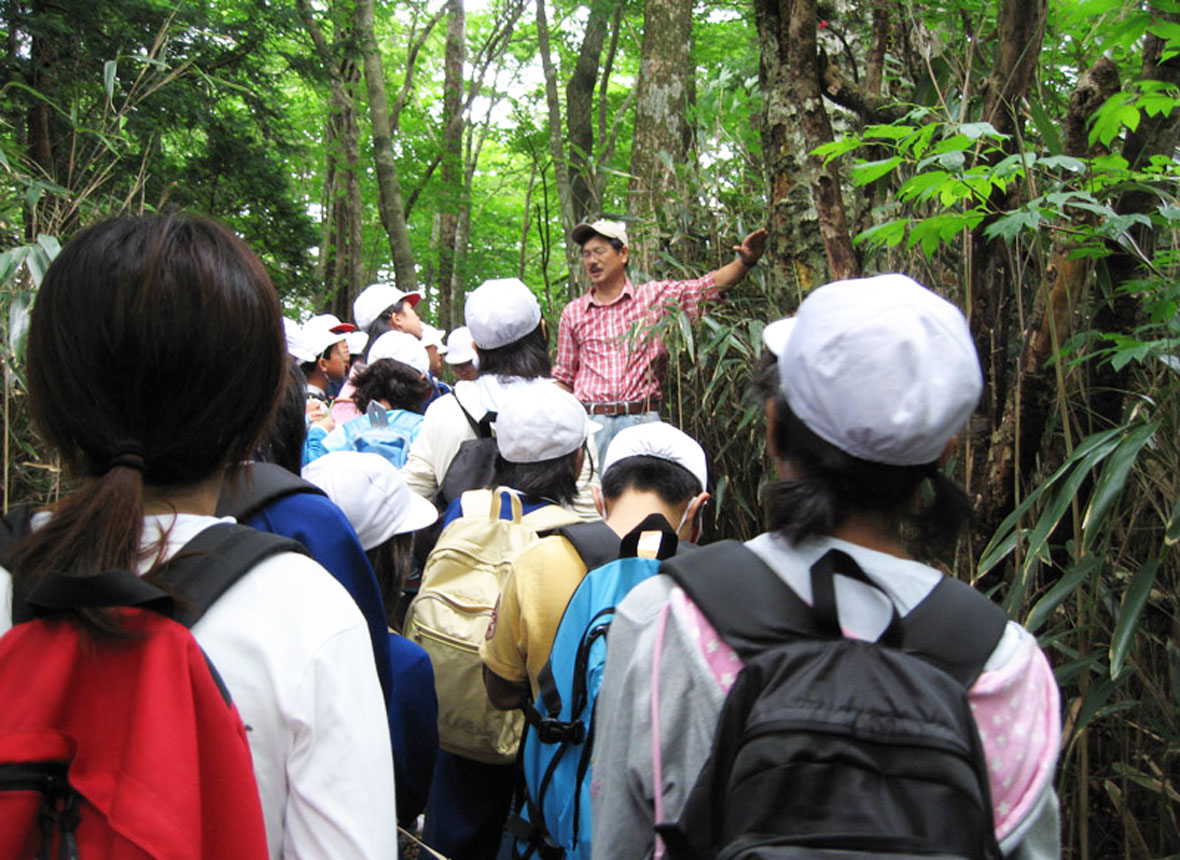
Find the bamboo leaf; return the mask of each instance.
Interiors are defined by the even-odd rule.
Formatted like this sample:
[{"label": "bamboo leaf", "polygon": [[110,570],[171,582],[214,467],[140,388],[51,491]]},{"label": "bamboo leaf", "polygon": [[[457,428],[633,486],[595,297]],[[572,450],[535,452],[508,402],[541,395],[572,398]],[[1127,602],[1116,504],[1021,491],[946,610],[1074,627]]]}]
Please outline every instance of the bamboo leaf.
[{"label": "bamboo leaf", "polygon": [[1083,521],[1083,532],[1088,545],[1112,506],[1122,492],[1128,476],[1135,465],[1140,451],[1153,438],[1159,423],[1151,422],[1130,431],[1108,458],[1091,496],[1091,500]]},{"label": "bamboo leaf", "polygon": [[1138,622],[1146,605],[1160,565],[1159,559],[1150,559],[1140,567],[1134,576],[1123,597],[1115,630],[1110,647],[1110,679],[1118,679],[1122,669],[1126,655],[1138,630]]},{"label": "bamboo leaf", "polygon": [[114,60],[109,60],[104,63],[103,75],[104,81],[104,89],[108,99],[113,99],[114,87],[117,69],[117,62]]},{"label": "bamboo leaf", "polygon": [[1047,622],[1056,608],[1075,591],[1077,587],[1089,578],[1100,565],[1101,559],[1095,556],[1087,556],[1069,567],[1064,575],[1038,601],[1025,619],[1024,626],[1034,634]]},{"label": "bamboo leaf", "polygon": [[1178,499],[1173,509],[1166,527],[1165,540],[1165,544],[1171,546],[1180,540],[1180,499]]},{"label": "bamboo leaf", "polygon": [[1050,118],[1039,98],[1030,94],[1028,104],[1033,121],[1045,144],[1046,148],[1052,156],[1058,156],[1063,152],[1063,148],[1058,130],[1057,122]]},{"label": "bamboo leaf", "polygon": [[1074,732],[1075,736],[1086,728],[1113,694],[1116,688],[1115,682],[1110,677],[1104,677],[1089,686],[1078,712],[1078,716],[1074,726]]},{"label": "bamboo leaf", "polygon": [[985,574],[1008,555],[1016,547],[1015,529],[1029,509],[1065,475],[1071,471],[1081,461],[1089,461],[1092,456],[1097,463],[1118,445],[1118,437],[1126,430],[1121,426],[1086,437],[1075,449],[1072,456],[1058,470],[1024,498],[1018,506],[1004,519],[983,551],[978,567],[977,575]]},{"label": "bamboo leaf", "polygon": [[687,314],[682,313],[677,315],[677,320],[684,340],[684,344],[690,360],[695,363],[696,358],[695,353],[695,342],[691,324],[691,320]]}]

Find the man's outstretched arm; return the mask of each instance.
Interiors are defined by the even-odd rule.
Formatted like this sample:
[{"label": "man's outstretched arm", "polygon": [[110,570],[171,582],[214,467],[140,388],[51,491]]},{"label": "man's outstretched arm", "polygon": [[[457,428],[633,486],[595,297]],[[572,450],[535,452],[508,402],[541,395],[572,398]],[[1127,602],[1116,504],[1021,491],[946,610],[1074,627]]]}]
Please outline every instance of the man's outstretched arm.
[{"label": "man's outstretched arm", "polygon": [[713,275],[716,288],[727,287],[738,282],[753,268],[764,253],[768,234],[765,229],[759,229],[747,235],[740,245],[734,246],[733,250],[738,255],[736,259],[716,270]]}]

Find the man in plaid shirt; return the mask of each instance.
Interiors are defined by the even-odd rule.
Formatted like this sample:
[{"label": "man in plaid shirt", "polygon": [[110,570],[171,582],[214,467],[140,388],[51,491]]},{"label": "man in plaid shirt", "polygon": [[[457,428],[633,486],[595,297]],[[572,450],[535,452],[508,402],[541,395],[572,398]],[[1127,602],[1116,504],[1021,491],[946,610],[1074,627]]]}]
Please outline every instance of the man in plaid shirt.
[{"label": "man in plaid shirt", "polygon": [[591,283],[590,292],[566,305],[559,324],[557,359],[552,377],[585,404],[588,412],[604,427],[594,438],[602,456],[614,435],[625,426],[657,420],[661,394],[656,365],[667,352],[656,337],[627,338],[632,328],[640,319],[650,325],[675,306],[696,317],[703,301],[719,298],[718,291],[740,280],[757,262],[765,250],[767,231],[762,228],[751,233],[734,249],[738,258],[701,278],[684,281],[657,281],[633,285],[626,273],[629,251],[625,225],[617,221],[600,220],[578,225],[571,234],[574,241],[581,245],[583,264]]}]

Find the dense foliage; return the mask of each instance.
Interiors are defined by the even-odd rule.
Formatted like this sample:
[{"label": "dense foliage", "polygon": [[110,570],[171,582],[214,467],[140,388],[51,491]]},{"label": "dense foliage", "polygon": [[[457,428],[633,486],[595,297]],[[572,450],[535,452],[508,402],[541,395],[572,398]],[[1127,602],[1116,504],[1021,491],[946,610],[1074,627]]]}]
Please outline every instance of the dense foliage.
[{"label": "dense foliage", "polygon": [[[986,374],[985,402],[951,465],[976,500],[976,528],[945,565],[993,592],[1046,645],[1062,685],[1066,735],[1058,784],[1069,857],[1161,857],[1180,853],[1180,637],[1176,543],[1180,538],[1180,231],[1180,7],[1170,0],[942,0],[918,5],[846,0],[756,0],[739,8],[700,0],[693,6],[690,63],[671,74],[685,89],[688,132],[643,162],[631,142],[653,138],[637,105],[646,16],[676,8],[664,0],[473,4],[459,21],[454,3],[432,2],[367,3],[119,0],[89,5],[13,0],[0,7],[5,49],[0,105],[0,344],[4,365],[3,504],[54,497],[61,482],[23,411],[22,334],[41,274],[63,241],[82,224],[111,213],[181,207],[226,220],[261,253],[292,315],[347,305],[359,285],[409,272],[427,294],[426,317],[455,325],[464,293],[486,278],[519,275],[536,291],[551,325],[581,281],[564,236],[575,219],[601,213],[628,218],[637,237],[632,278],[698,273],[729,260],[729,247],[757,225],[772,229],[766,261],[702,321],[667,317],[669,416],[703,440],[717,478],[708,536],[746,537],[758,531],[758,490],[765,480],[760,406],[744,394],[765,322],[793,309],[809,289],[832,277],[893,270],[909,272],[967,309]],[[652,205],[637,164],[667,183]]]}]

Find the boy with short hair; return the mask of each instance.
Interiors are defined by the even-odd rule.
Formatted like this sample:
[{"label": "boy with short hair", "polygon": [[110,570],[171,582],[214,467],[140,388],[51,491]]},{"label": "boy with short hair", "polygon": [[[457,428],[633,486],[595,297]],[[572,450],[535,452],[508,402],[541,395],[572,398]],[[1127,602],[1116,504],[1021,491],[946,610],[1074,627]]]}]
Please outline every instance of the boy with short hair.
[{"label": "boy with short hair", "polygon": [[[563,535],[549,535],[524,550],[517,558],[503,588],[491,634],[479,649],[485,664],[484,681],[492,704],[504,710],[520,707],[530,693],[535,698],[538,691],[538,674],[548,659],[553,640],[568,600],[589,571],[573,544]],[[601,492],[594,487],[595,502],[607,525],[620,539],[652,514],[661,514],[683,539],[695,540],[699,533],[698,514],[709,497],[705,489],[707,476],[705,452],[693,438],[667,423],[655,422],[623,429],[612,442],[605,458]]]}]

